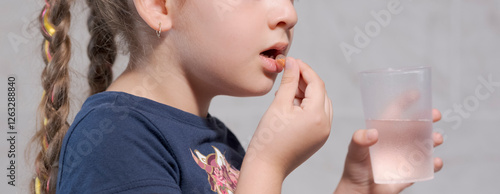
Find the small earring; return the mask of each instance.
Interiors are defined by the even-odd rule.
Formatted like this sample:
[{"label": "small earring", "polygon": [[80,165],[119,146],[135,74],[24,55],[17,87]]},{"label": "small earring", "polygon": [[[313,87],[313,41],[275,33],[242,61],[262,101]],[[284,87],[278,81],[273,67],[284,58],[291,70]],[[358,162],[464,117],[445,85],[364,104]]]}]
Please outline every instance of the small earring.
[{"label": "small earring", "polygon": [[161,29],[162,31],[161,26],[161,22],[159,22],[159,28],[156,32],[157,37],[160,38],[161,36]]}]

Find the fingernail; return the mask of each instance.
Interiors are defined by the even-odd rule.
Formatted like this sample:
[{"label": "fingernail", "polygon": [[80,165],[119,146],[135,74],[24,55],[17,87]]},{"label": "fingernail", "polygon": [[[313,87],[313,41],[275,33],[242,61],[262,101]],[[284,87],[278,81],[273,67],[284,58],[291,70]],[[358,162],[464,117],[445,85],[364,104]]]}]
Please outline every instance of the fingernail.
[{"label": "fingernail", "polygon": [[375,139],[377,134],[377,130],[375,129],[371,129],[367,130],[366,134],[366,138],[369,140],[373,140]]}]

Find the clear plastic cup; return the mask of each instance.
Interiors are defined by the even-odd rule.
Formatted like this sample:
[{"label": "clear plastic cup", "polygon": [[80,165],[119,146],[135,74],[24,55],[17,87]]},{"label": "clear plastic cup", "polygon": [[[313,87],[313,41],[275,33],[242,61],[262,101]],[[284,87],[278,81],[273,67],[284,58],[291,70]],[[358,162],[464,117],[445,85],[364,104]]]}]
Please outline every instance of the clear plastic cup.
[{"label": "clear plastic cup", "polygon": [[376,128],[379,134],[379,139],[377,143],[370,147],[370,154],[373,173],[375,183],[380,184],[405,183],[428,180],[432,179],[434,175],[432,125],[431,80],[431,67],[408,67],[406,68],[399,68],[379,69],[360,72],[361,89],[364,113],[367,129]]}]

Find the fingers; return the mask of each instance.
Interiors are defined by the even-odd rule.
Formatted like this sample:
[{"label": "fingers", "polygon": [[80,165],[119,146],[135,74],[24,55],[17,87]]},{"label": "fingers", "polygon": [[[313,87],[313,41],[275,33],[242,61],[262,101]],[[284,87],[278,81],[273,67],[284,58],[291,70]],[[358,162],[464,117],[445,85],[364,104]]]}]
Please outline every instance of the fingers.
[{"label": "fingers", "polygon": [[310,66],[300,60],[287,57],[285,71],[282,77],[281,85],[274,95],[276,96],[275,101],[280,104],[291,104],[297,106],[312,108],[324,108],[326,114],[331,117],[333,110],[331,110],[331,102],[326,94],[326,91],[324,83],[318,75],[314,72]]},{"label": "fingers", "polygon": [[360,162],[367,159],[369,155],[369,146],[370,146],[376,143],[378,139],[378,133],[376,129],[369,129],[367,130],[358,130],[353,134],[351,142],[349,146],[347,157],[347,159],[353,162]]},{"label": "fingers", "polygon": [[399,118],[400,115],[406,110],[407,110],[410,105],[417,101],[420,97],[420,95],[419,91],[414,90],[410,90],[405,92],[396,98],[394,102],[391,103],[383,113],[382,115],[382,119],[390,119]]},{"label": "fingers", "polygon": [[[304,94],[304,93],[306,86],[305,81],[304,83],[303,79],[300,79],[299,82],[299,86],[296,91],[295,96],[295,98],[302,99],[305,97]],[[276,96],[278,92],[278,90],[273,94]]]},{"label": "fingers", "polygon": [[432,112],[433,122],[437,122],[437,121],[441,120],[441,114],[439,110],[435,109],[433,109]]},{"label": "fingers", "polygon": [[[442,135],[440,133],[436,132],[434,132],[433,135],[434,147],[436,147],[442,144],[444,140]],[[434,158],[434,172],[437,172],[441,170],[443,166],[443,162],[441,158]],[[434,122],[438,121],[441,119],[441,115],[439,111],[437,109],[433,109],[433,116]]]},{"label": "fingers", "polygon": [[443,141],[443,136],[439,133],[438,132],[434,132],[433,135],[433,137],[434,147],[438,146],[442,144],[444,140]]},{"label": "fingers", "polygon": [[307,86],[307,85],[302,77],[301,78],[299,81],[299,88],[298,88],[296,93],[297,97],[303,98],[305,97],[304,94],[305,90]]},{"label": "fingers", "polygon": [[277,104],[292,105],[293,103],[295,98],[295,94],[298,87],[300,76],[300,72],[299,67],[296,62],[296,61],[291,58],[292,57],[287,57],[286,64],[279,89],[278,89],[275,100]]},{"label": "fingers", "polygon": [[299,84],[295,94],[294,105],[296,106],[300,106],[302,103],[302,101],[305,97],[305,92],[304,94],[305,89],[307,86],[305,82],[301,77],[299,80]]},{"label": "fingers", "polygon": [[296,60],[297,63],[300,69],[300,72],[306,86],[304,90],[304,98],[301,105],[304,108],[309,107],[317,109],[324,109],[325,99],[325,95],[326,91],[325,89],[325,85],[321,78],[316,74],[310,66],[300,60]]},{"label": "fingers", "polygon": [[441,158],[437,158],[439,157],[435,158],[434,159],[434,172],[437,172],[441,170],[443,166],[443,160],[442,162]]}]

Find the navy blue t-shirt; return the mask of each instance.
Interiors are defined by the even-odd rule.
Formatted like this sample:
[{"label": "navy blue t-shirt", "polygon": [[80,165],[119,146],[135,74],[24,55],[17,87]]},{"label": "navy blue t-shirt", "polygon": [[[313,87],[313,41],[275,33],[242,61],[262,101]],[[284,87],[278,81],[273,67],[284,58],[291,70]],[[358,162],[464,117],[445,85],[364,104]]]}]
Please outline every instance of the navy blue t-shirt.
[{"label": "navy blue t-shirt", "polygon": [[230,130],[218,119],[209,115],[205,118],[200,117],[152,100],[122,92],[106,91],[93,95],[87,99],[78,113],[64,138],[60,154],[58,178],[57,183],[57,193],[196,193],[232,193],[236,187],[239,171],[245,152],[238,140]]}]

